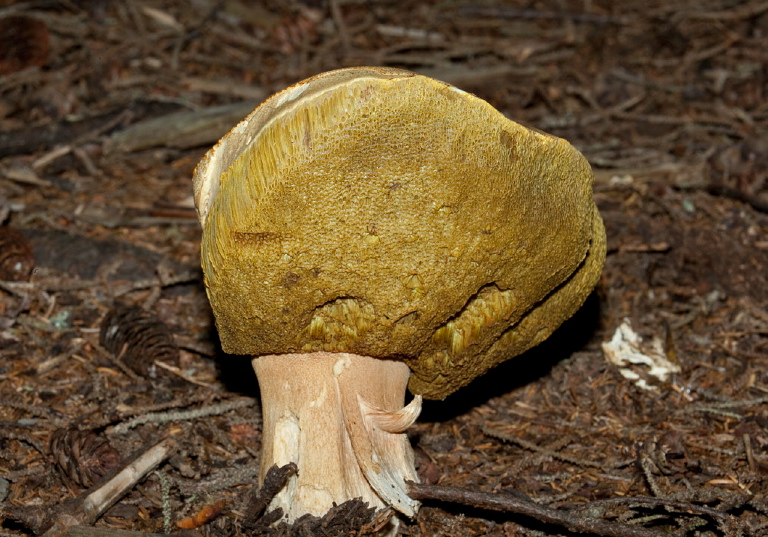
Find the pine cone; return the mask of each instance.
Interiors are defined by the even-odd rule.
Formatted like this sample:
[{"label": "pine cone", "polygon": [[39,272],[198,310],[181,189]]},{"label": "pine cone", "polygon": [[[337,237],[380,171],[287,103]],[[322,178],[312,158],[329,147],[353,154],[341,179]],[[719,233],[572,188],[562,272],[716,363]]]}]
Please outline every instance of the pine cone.
[{"label": "pine cone", "polygon": [[55,430],[50,439],[49,450],[57,466],[64,476],[80,486],[89,487],[101,478],[119,462],[120,458],[119,452],[111,445],[107,439],[99,437],[92,431],[84,431],[72,428],[70,429],[63,428]]},{"label": "pine cone", "polygon": [[159,360],[175,365],[178,361],[178,350],[166,325],[155,316],[139,307],[116,304],[107,314],[101,323],[100,338],[100,344],[118,357],[126,344],[126,350],[122,355],[122,359],[126,366],[138,374],[144,376],[154,376],[151,372],[154,361]]}]

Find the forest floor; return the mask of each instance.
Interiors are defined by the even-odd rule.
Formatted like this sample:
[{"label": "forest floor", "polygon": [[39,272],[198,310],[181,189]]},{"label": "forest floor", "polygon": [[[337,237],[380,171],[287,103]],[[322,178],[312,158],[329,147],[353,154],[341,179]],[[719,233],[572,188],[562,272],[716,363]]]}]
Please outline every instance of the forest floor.
[{"label": "forest floor", "polygon": [[[509,118],[565,138],[587,157],[596,173],[594,195],[607,229],[608,255],[602,279],[582,310],[541,346],[506,363],[444,401],[428,402],[410,433],[424,484],[462,487],[460,493],[480,492],[559,516],[557,521],[507,505],[499,511],[431,499],[398,531],[408,536],[567,535],[573,530],[598,534],[719,536],[768,535],[768,3],[755,0],[426,2],[382,0],[198,0],[0,2],[0,461],[0,535],[31,535],[65,519],[117,535],[122,530],[226,536],[269,534],[248,511],[251,487],[257,478],[261,418],[256,381],[247,358],[222,354],[199,270],[200,229],[193,206],[191,180],[194,166],[219,137],[268,95],[318,72],[355,65],[384,65],[406,68],[453,84],[488,101]],[[137,453],[155,457],[146,477],[135,480],[99,518],[85,512],[86,491]],[[367,511],[350,505],[322,521],[279,530],[284,535],[364,535],[374,526]],[[622,350],[605,344],[624,341]]]}]

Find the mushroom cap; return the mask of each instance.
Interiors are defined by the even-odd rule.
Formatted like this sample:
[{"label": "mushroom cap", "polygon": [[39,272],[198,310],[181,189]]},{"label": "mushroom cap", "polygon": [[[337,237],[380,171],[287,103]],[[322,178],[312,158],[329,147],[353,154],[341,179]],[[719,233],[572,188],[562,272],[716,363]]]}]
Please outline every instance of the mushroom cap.
[{"label": "mushroom cap", "polygon": [[195,201],[203,228],[202,259],[206,286],[225,352],[255,355],[333,351],[406,361],[412,371],[409,389],[428,398],[445,397],[495,365],[539,343],[579,308],[599,278],[605,256],[605,230],[592,198],[593,175],[586,159],[565,140],[513,123],[482,99],[439,81],[399,69],[366,67],[325,72],[281,91],[264,102],[208,152],[194,172]]}]

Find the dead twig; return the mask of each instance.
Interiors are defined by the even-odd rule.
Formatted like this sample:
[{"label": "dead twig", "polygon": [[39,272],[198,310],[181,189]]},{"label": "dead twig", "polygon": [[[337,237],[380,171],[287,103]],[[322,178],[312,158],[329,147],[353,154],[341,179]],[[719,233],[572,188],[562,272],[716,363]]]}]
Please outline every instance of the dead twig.
[{"label": "dead twig", "polygon": [[106,358],[122,372],[138,385],[139,385],[147,381],[137,374],[126,365],[122,359],[128,347],[128,343],[125,343],[120,350],[119,354],[115,355],[104,347],[96,343],[91,343],[91,346],[100,354]]},{"label": "dead twig", "polygon": [[37,374],[40,375],[50,372],[64,362],[80,352],[84,344],[84,340],[80,339],[73,342],[71,347],[67,350],[53,357],[52,357],[37,365],[36,370]]},{"label": "dead twig", "polygon": [[[154,277],[133,281],[77,280],[73,281],[39,282],[35,284],[29,284],[25,287],[14,285],[8,285],[10,293],[15,289],[26,288],[33,288],[38,285],[48,292],[74,291],[107,286],[113,288],[113,296],[120,296],[132,292],[152,288],[158,286],[164,288],[199,280],[201,276],[199,271],[195,269],[177,274],[164,276],[162,278]],[[5,289],[6,283],[0,281],[0,288]]]},{"label": "dead twig", "polygon": [[44,508],[36,507],[25,509],[12,506],[4,506],[0,511],[0,515],[22,523],[37,533],[43,532],[41,537],[63,537],[69,534],[70,527],[81,525],[91,525],[124,494],[140,481],[151,471],[174,453],[176,449],[176,442],[171,438],[166,438],[145,449],[111,472],[99,483],[76,498],[66,502],[55,508]]},{"label": "dead twig", "polygon": [[103,527],[96,528],[88,526],[76,525],[67,529],[66,537],[167,537],[167,534],[161,534],[127,530],[115,528]]},{"label": "dead twig", "polygon": [[758,197],[738,189],[721,184],[714,183],[707,186],[706,191],[711,195],[724,197],[732,199],[748,205],[757,211],[764,213],[768,213],[768,202],[764,201]]},{"label": "dead twig", "polygon": [[624,25],[629,23],[628,18],[608,15],[562,11],[551,11],[530,9],[505,8],[470,6],[460,8],[459,13],[465,16],[471,16],[484,17],[496,19],[500,18],[513,19],[542,20],[569,20],[574,22],[594,24],[603,24]]},{"label": "dead twig", "polygon": [[349,33],[343,18],[339,4],[337,0],[330,0],[330,8],[331,14],[343,47],[345,51],[349,51],[351,48]]},{"label": "dead twig", "polygon": [[5,406],[19,410],[20,410],[34,416],[55,422],[66,421],[57,416],[57,412],[44,405],[32,404],[21,401],[19,395],[8,396],[7,394],[4,398],[0,399],[0,406]]},{"label": "dead twig", "polygon": [[241,398],[224,402],[192,410],[158,413],[154,413],[138,416],[126,422],[116,425],[111,432],[114,434],[119,434],[146,423],[154,423],[159,424],[174,421],[184,421],[204,417],[223,414],[229,411],[254,405],[257,400],[248,398]]},{"label": "dead twig", "polygon": [[642,472],[651,491],[655,497],[664,497],[665,495],[659,487],[654,475],[653,469],[657,466],[645,452],[638,457],[638,465]]},{"label": "dead twig", "polygon": [[2,430],[0,433],[0,438],[10,440],[16,440],[28,444],[38,451],[41,455],[45,456],[47,452],[44,445],[32,437],[31,434],[25,434],[24,432],[20,432],[8,430]]},{"label": "dead twig", "polygon": [[730,10],[713,11],[701,10],[687,12],[680,14],[679,18],[684,19],[711,20],[720,22],[740,20],[757,16],[768,10],[768,2],[749,3]]},{"label": "dead twig", "polygon": [[186,375],[181,369],[177,367],[167,363],[160,360],[154,360],[153,364],[188,382],[200,386],[211,389],[212,389],[216,386],[214,384],[202,381],[190,376]]},{"label": "dead twig", "polygon": [[742,440],[744,444],[744,449],[750,469],[754,473],[756,473],[758,468],[756,462],[752,446],[751,438],[749,434],[742,434]]},{"label": "dead twig", "polygon": [[209,495],[222,490],[226,490],[236,486],[250,484],[258,481],[259,473],[259,468],[256,466],[235,466],[235,467],[222,470],[208,477],[200,479],[194,479],[187,481],[177,481],[176,485],[182,493],[187,495],[198,494],[207,494]]},{"label": "dead twig", "polygon": [[426,485],[408,482],[408,494],[413,498],[419,500],[434,500],[455,503],[483,509],[520,514],[545,523],[557,525],[578,533],[590,533],[610,537],[663,537],[668,534],[664,532],[640,527],[630,524],[614,522],[587,517],[579,513],[556,510],[540,506],[512,494],[478,492],[458,487],[434,485]]},{"label": "dead twig", "polygon": [[[172,409],[185,407],[200,403],[210,404],[213,400],[221,398],[222,394],[218,394],[215,392],[205,391],[207,392],[193,394],[188,397],[178,398],[164,403],[135,407],[130,407],[119,401],[115,402],[111,412],[106,412],[107,417],[90,423],[89,427],[92,429],[99,429],[115,423],[117,421],[125,419],[133,416],[144,415],[150,413],[156,413]],[[114,418],[115,414],[120,418]]]},{"label": "dead twig", "polygon": [[163,403],[138,407],[127,407],[120,403],[115,410],[120,414],[121,418],[152,413],[167,411],[171,409],[180,408],[199,403],[211,403],[213,399],[220,398],[222,394],[212,394],[209,392],[192,393],[187,397],[176,399]]},{"label": "dead twig", "polygon": [[30,153],[64,144],[77,145],[90,141],[128,121],[131,117],[140,117],[161,113],[161,108],[169,108],[168,105],[161,105],[150,103],[134,103],[126,109],[122,108],[97,116],[76,121],[68,121],[32,127],[25,127],[0,133],[0,157]]},{"label": "dead twig", "polygon": [[647,497],[619,497],[593,501],[586,505],[578,508],[579,511],[619,505],[625,505],[631,507],[629,508],[640,506],[647,508],[664,507],[691,514],[705,515],[720,520],[728,520],[731,518],[729,514],[704,506],[697,505],[693,503],[665,498]]}]

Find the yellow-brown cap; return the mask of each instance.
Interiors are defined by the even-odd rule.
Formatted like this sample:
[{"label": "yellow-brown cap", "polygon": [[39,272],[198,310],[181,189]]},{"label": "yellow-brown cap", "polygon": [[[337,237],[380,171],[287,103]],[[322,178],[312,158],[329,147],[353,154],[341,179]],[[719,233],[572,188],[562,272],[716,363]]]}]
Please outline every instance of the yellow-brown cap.
[{"label": "yellow-brown cap", "polygon": [[412,368],[411,390],[430,398],[443,398],[493,366],[539,343],[579,308],[599,278],[605,255],[604,227],[591,197],[593,176],[587,160],[565,140],[513,123],[483,100],[443,82],[398,69],[363,67],[328,72],[304,81],[274,95],[241,122],[204,157],[195,172],[195,198],[203,230],[202,259],[206,285],[225,352],[254,355],[335,351],[403,360]]}]

